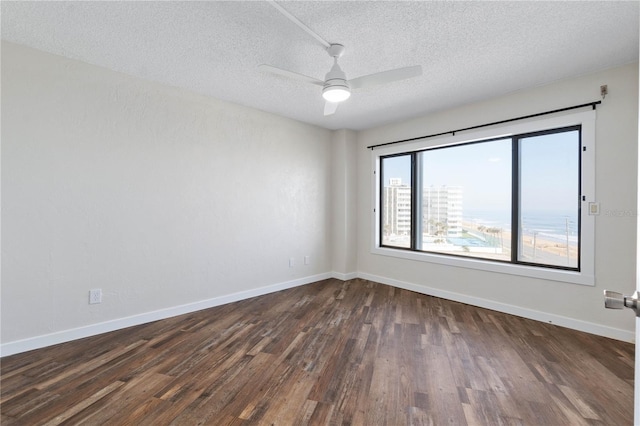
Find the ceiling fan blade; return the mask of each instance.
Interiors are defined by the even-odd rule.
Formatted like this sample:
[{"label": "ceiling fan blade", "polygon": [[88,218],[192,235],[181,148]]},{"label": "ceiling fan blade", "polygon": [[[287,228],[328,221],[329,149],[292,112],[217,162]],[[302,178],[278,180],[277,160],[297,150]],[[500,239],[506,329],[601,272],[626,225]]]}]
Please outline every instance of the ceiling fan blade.
[{"label": "ceiling fan blade", "polygon": [[265,0],[270,4],[279,11],[287,18],[299,27],[317,40],[327,48],[330,48],[330,43],[325,40],[289,12],[273,0]]},{"label": "ceiling fan blade", "polygon": [[304,75],[290,71],[281,69],[270,65],[262,64],[257,67],[262,71],[267,72],[303,81],[320,86],[324,86],[324,82],[315,78]]},{"label": "ceiling fan blade", "polygon": [[324,112],[324,116],[333,115],[336,111],[338,107],[338,103],[336,102],[327,102],[329,101],[325,102]]},{"label": "ceiling fan blade", "polygon": [[348,81],[352,89],[356,89],[370,87],[419,76],[422,74],[422,68],[419,64],[415,66],[405,67],[381,72],[364,76],[362,76]]}]

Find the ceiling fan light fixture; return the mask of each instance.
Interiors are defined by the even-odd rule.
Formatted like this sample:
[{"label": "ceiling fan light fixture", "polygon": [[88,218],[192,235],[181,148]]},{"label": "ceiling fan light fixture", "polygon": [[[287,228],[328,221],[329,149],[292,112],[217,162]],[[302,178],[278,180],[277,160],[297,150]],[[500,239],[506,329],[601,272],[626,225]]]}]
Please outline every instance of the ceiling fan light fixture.
[{"label": "ceiling fan light fixture", "polygon": [[326,101],[335,103],[345,101],[350,97],[351,93],[348,86],[344,85],[329,85],[324,87],[322,96]]},{"label": "ceiling fan light fixture", "polygon": [[350,91],[344,88],[338,87],[329,87],[323,91],[323,97],[326,101],[335,103],[344,101],[348,99],[351,95]]},{"label": "ceiling fan light fixture", "polygon": [[340,56],[344,49],[344,47],[340,45],[331,45],[333,46],[341,48],[340,52],[334,56],[334,64],[330,71],[325,75],[325,83],[323,89],[323,97],[326,101],[335,103],[347,100],[351,94],[350,86],[347,82],[345,73],[341,69],[337,62],[338,57]]}]

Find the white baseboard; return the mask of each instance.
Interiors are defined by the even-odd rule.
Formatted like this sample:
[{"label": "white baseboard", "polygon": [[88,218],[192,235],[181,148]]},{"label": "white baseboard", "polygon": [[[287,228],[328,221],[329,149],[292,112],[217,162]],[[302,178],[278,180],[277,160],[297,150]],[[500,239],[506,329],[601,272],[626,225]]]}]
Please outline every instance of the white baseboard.
[{"label": "white baseboard", "polygon": [[346,281],[352,279],[358,278],[358,274],[357,272],[345,273],[334,272],[336,271],[332,272],[332,277],[338,279],[342,281]]},{"label": "white baseboard", "polygon": [[70,341],[92,336],[133,326],[197,311],[279,291],[316,282],[333,277],[333,273],[324,273],[294,280],[253,289],[200,301],[162,309],[76,328],[6,343],[0,345],[0,357],[7,356]]},{"label": "white baseboard", "polygon": [[495,301],[429,287],[385,277],[373,275],[365,273],[359,273],[358,277],[364,279],[424,294],[467,304],[526,318],[556,325],[601,336],[631,343],[635,343],[635,333],[631,331],[615,328],[562,316],[516,306]]},{"label": "white baseboard", "polygon": [[333,277],[343,281],[356,278],[360,278],[405,289],[419,293],[468,304],[526,318],[557,325],[585,332],[631,343],[635,343],[635,334],[631,331],[609,327],[597,324],[502,303],[490,300],[447,291],[385,277],[363,273],[347,273],[329,272],[280,283],[223,296],[108,321],[11,342],[0,344],[0,357],[11,355],[83,338],[197,311],[312,283]]}]

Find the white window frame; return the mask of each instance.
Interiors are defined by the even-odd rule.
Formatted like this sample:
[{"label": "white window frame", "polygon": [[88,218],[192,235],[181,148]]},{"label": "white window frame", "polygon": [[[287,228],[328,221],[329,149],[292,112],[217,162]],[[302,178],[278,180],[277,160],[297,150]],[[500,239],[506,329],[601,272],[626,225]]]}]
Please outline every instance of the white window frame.
[{"label": "white window frame", "polygon": [[[374,148],[371,154],[372,180],[372,217],[371,254],[459,267],[557,281],[591,286],[595,286],[595,216],[589,214],[589,202],[596,202],[595,183],[595,132],[596,110],[559,116],[479,129],[474,131],[426,139]],[[428,148],[452,146],[471,142],[567,127],[581,125],[582,160],[581,165],[581,186],[580,251],[580,271],[554,269],[542,266],[519,265],[476,258],[470,258],[384,247],[380,246],[381,239],[380,230],[380,207],[381,186],[379,177],[381,172],[381,162],[380,157],[423,150]]]}]

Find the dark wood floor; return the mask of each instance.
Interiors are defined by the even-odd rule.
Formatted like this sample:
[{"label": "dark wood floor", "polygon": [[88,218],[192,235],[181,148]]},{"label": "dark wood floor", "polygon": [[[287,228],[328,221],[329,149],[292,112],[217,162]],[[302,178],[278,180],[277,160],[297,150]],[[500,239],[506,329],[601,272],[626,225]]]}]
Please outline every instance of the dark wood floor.
[{"label": "dark wood floor", "polygon": [[295,425],[314,424],[392,425],[419,424],[631,425],[633,421],[633,345],[357,279],[345,282],[329,280],[190,314],[1,359],[1,421],[3,425],[70,424],[226,425],[255,424]]}]

